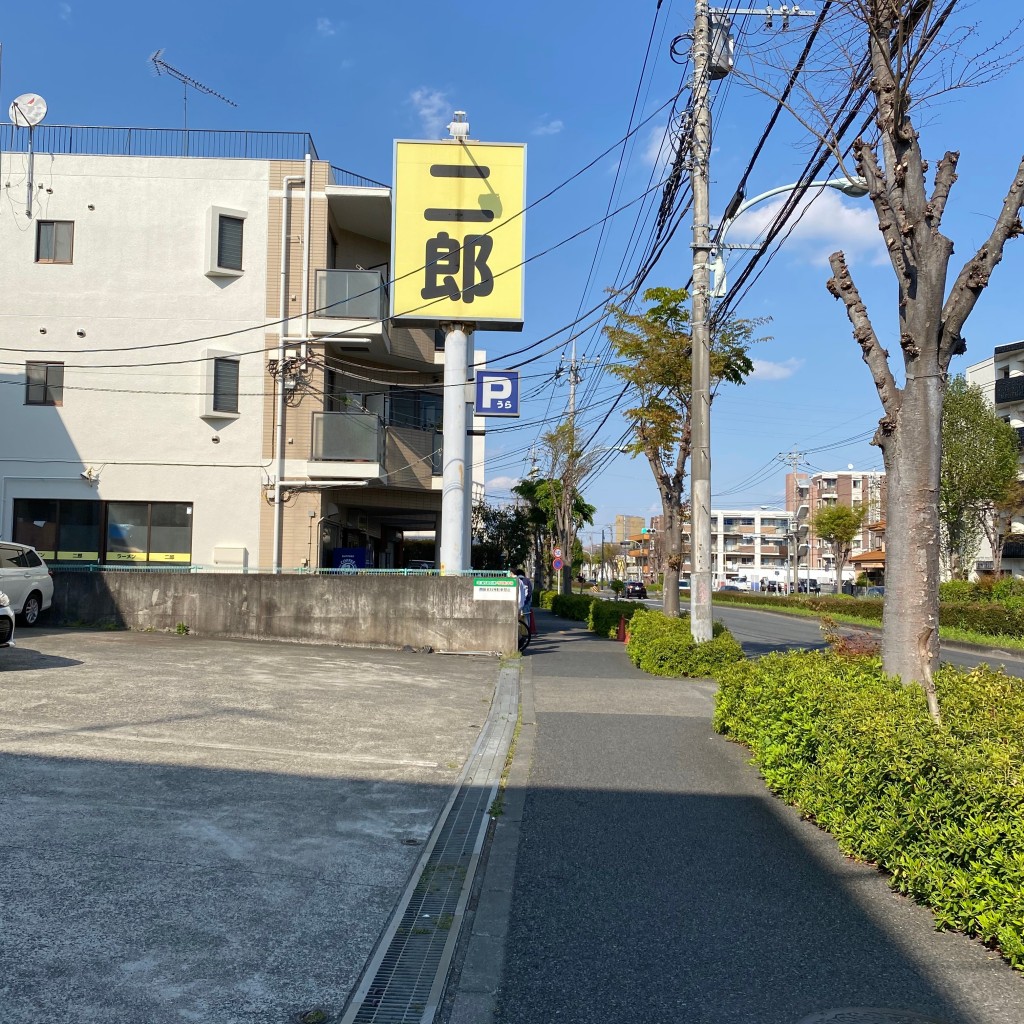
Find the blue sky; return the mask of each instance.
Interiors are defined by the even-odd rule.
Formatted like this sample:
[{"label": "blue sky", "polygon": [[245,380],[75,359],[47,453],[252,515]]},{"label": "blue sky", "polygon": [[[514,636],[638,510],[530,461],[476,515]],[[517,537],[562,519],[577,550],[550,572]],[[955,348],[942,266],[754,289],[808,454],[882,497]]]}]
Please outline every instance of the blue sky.
[{"label": "blue sky", "polygon": [[[568,180],[625,134],[640,84],[634,124],[654,115],[631,139],[532,209],[527,220],[527,255],[538,254],[625,205],[602,233],[596,227],[526,267],[526,327],[523,334],[480,334],[477,342],[497,367],[547,353],[522,368],[526,401],[520,422],[496,421],[490,436],[488,494],[499,501],[529,467],[528,450],[564,413],[569,388],[554,372],[567,350],[567,331],[519,356],[504,357],[570,324],[635,264],[631,238],[651,232],[638,199],[663,172],[658,153],[670,102],[685,70],[670,59],[669,43],[692,25],[692,2],[673,0],[628,5],[597,0],[585,5],[525,1],[512,5],[432,3],[281,5],[261,1],[158,4],[40,0],[23,17],[4,19],[0,110],[20,93],[38,91],[47,99],[49,124],[181,127],[183,91],[174,80],[152,76],[148,55],[163,46],[165,60],[239,104],[189,94],[189,127],[311,132],[322,158],[373,178],[390,182],[393,138],[440,138],[454,109],[468,110],[474,138],[528,143],[528,198],[531,202]],[[895,288],[869,203],[825,191],[738,306],[739,315],[771,317],[770,340],[755,347],[756,374],[744,387],[722,392],[714,406],[712,484],[715,507],[751,507],[781,502],[785,467],[774,456],[796,448],[813,469],[881,469],[880,453],[865,442],[880,415],[877,398],[842,308],[826,291],[828,253],[842,247],[882,337],[892,337]],[[961,151],[959,174],[943,227],[957,244],[952,273],[985,236],[1024,149],[1017,121],[1024,69],[1011,66],[1001,81],[941,98],[919,122],[926,155],[934,164],[947,148]],[[728,79],[716,98],[711,211],[716,222],[739,180],[773,105],[739,79]],[[969,350],[954,370],[991,355],[993,346],[1022,338],[1024,239],[1013,242],[966,328]],[[650,516],[660,507],[646,461],[619,457],[587,484],[585,497],[598,507],[596,527],[611,523],[617,513]],[[807,133],[784,113],[749,177],[748,195],[796,180],[808,155]],[[611,403],[620,386],[615,378],[588,364],[578,392],[581,425],[597,446],[618,444],[624,423]],[[690,221],[685,220],[648,279],[648,285],[683,286],[690,274]],[[740,58],[759,59],[781,40],[791,56],[806,35],[799,28],[784,38],[754,20],[736,41]],[[751,241],[773,210],[766,202],[736,221],[730,240]],[[990,3],[968,9],[976,18],[985,6],[984,34],[994,38],[1011,27],[1011,16]],[[596,328],[577,339],[578,356],[600,361],[607,348]],[[737,252],[729,261],[732,278],[746,259]]]}]

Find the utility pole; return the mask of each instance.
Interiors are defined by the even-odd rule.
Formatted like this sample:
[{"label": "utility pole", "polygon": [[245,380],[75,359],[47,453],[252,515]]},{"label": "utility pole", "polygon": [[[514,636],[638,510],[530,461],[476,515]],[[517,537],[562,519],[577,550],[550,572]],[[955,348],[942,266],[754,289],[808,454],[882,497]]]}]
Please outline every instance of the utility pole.
[{"label": "utility pole", "polygon": [[710,228],[709,164],[711,135],[710,112],[708,100],[711,67],[711,30],[708,0],[695,0],[693,47],[694,70],[692,91],[693,131],[691,182],[693,201],[693,285],[691,323],[692,365],[691,527],[692,541],[691,631],[694,641],[698,643],[712,639],[711,576],[710,415],[710,355],[709,282]]},{"label": "utility pole", "polygon": [[[792,536],[793,544],[792,571],[787,570],[787,583],[791,591],[798,590],[799,574],[799,522],[796,509],[790,515],[788,535]],[[805,454],[794,449],[787,453],[779,453],[778,458],[789,465],[794,479],[794,486],[797,503],[799,499],[799,483],[797,475],[798,466]],[[810,549],[808,544],[808,582],[810,580]],[[791,560],[787,557],[787,568]],[[811,590],[808,583],[808,595]]]},{"label": "utility pole", "polygon": [[[693,202],[692,280],[693,284],[691,320],[692,369],[691,398],[693,408],[691,431],[691,517],[692,549],[691,634],[697,643],[712,639],[711,587],[712,583],[710,454],[710,268],[711,236],[709,183],[710,177],[711,123],[709,103],[709,81],[727,76],[732,67],[732,44],[729,19],[735,15],[764,15],[766,28],[772,28],[773,9],[710,8],[708,0],[696,0],[692,51],[694,70],[691,92],[693,130],[690,173]],[[783,31],[789,27],[789,17],[814,14],[784,3],[778,10]]]}]

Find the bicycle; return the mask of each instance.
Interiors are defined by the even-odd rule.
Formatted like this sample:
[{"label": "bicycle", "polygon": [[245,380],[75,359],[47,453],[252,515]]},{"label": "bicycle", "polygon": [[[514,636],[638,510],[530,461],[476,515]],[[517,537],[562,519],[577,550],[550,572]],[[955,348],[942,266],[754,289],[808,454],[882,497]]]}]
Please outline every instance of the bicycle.
[{"label": "bicycle", "polygon": [[529,620],[523,612],[520,612],[518,619],[518,648],[519,652],[523,652],[529,646],[532,636]]}]

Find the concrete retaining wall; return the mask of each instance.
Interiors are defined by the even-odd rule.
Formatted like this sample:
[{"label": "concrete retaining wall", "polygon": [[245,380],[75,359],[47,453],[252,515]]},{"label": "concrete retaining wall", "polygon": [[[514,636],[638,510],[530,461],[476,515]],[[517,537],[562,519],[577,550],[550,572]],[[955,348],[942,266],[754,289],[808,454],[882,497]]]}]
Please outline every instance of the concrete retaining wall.
[{"label": "concrete retaining wall", "polygon": [[509,653],[516,651],[516,602],[474,600],[471,577],[226,574],[90,573],[54,573],[54,621],[67,624],[114,625],[135,629],[173,630],[183,623],[197,635],[270,639],[397,648],[407,645],[454,653],[480,652]]}]

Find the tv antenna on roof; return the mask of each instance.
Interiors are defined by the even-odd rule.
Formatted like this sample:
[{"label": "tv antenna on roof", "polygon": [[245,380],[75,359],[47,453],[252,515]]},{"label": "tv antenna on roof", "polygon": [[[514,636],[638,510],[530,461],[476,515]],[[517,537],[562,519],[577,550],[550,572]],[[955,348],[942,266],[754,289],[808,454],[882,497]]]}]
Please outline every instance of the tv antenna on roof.
[{"label": "tv antenna on roof", "polygon": [[187,75],[179,69],[175,68],[162,59],[164,49],[160,48],[149,57],[155,76],[166,74],[174,78],[183,84],[184,150],[186,154],[188,146],[187,109],[188,88],[192,88],[198,92],[213,96],[233,107],[237,107],[236,103],[211,88]]}]

